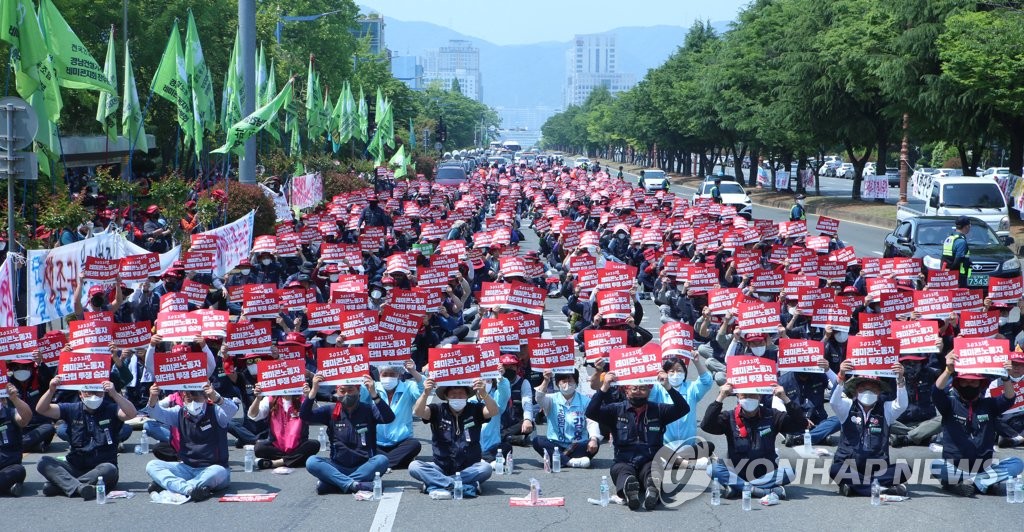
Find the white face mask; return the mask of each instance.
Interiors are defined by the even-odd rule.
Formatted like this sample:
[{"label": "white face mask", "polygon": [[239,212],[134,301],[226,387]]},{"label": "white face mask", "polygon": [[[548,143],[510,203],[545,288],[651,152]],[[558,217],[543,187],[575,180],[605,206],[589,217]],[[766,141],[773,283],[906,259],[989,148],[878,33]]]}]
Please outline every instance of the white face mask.
[{"label": "white face mask", "polygon": [[564,382],[560,384],[559,388],[561,392],[564,396],[570,396],[574,394],[576,390],[576,384],[572,382]]},{"label": "white face mask", "polygon": [[385,390],[390,391],[396,388],[399,382],[398,378],[394,377],[381,377],[380,381]]},{"label": "white face mask", "polygon": [[15,380],[22,381],[27,381],[32,375],[32,370],[17,370],[12,373]]},{"label": "white face mask", "polygon": [[685,375],[682,373],[668,373],[668,380],[670,384],[673,388],[680,386],[685,380]]},{"label": "white face mask", "polygon": [[249,275],[251,271],[250,269],[246,268],[247,269],[242,269],[241,272],[242,275]]},{"label": "white face mask", "polygon": [[860,403],[865,406],[869,407],[874,405],[877,400],[878,396],[875,392],[869,391],[864,391],[857,394],[857,398]]},{"label": "white face mask", "polygon": [[837,342],[843,343],[847,342],[848,338],[848,332],[838,331],[834,333],[834,337]]},{"label": "white face mask", "polygon": [[370,296],[372,299],[379,300],[383,298],[383,294],[378,290],[374,290],[370,292]]},{"label": "white face mask", "polygon": [[328,344],[332,344],[332,345],[336,343],[338,339],[338,334],[331,334],[326,337],[326,341]]},{"label": "white face mask", "polygon": [[751,352],[756,356],[761,356],[765,353],[766,349],[766,346],[751,346]]},{"label": "white face mask", "polygon": [[490,394],[493,388],[493,386],[491,382],[489,381],[487,382],[485,382],[485,392],[489,394]]},{"label": "white face mask", "polygon": [[333,282],[337,282],[339,278],[339,275],[335,274],[333,274],[329,276],[330,281]]},{"label": "white face mask", "polygon": [[772,296],[770,295],[758,294],[758,299],[763,302],[769,302],[772,300]]},{"label": "white face mask", "polygon": [[0,241],[0,251],[2,251],[6,249],[6,241]]},{"label": "white face mask", "polygon": [[753,412],[759,409],[760,405],[760,401],[755,398],[746,398],[742,399],[739,399],[738,402],[741,409],[747,412]]},{"label": "white face mask", "polygon": [[998,319],[998,327],[1002,327],[1008,324],[1010,322],[1009,321],[1008,317],[1002,316]]},{"label": "white face mask", "polygon": [[467,403],[467,399],[449,399],[448,402],[449,406],[453,411],[457,412],[461,412],[465,407]]},{"label": "white face mask", "polygon": [[247,369],[250,375],[255,375],[257,374],[258,366],[254,364],[252,364],[247,366]]},{"label": "white face mask", "polygon": [[95,410],[102,404],[103,400],[103,396],[87,396],[82,398],[82,401],[85,407],[91,410]]},{"label": "white face mask", "polygon": [[261,259],[261,264],[265,266],[269,266],[273,261],[270,259]]},{"label": "white face mask", "polygon": [[184,405],[188,413],[193,416],[198,416],[202,415],[205,411],[206,407],[206,401],[195,401],[191,402],[188,402]]}]

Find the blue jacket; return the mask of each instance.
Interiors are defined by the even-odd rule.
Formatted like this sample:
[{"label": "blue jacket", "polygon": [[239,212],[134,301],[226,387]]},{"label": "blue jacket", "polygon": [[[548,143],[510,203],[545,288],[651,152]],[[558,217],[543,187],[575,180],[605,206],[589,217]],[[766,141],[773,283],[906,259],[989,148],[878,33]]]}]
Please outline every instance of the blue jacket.
[{"label": "blue jacket", "polygon": [[[492,388],[490,394],[499,407],[499,412],[490,419],[484,422],[480,434],[480,445],[482,450],[488,451],[496,447],[501,441],[501,417],[507,408],[511,397],[511,387],[509,382],[506,378],[501,377],[496,388]],[[474,396],[469,402],[482,402]]]},{"label": "blue jacket", "polygon": [[[678,420],[669,424],[664,433],[664,444],[694,443],[697,433],[697,418],[695,412],[691,411]],[[695,380],[684,382],[676,389],[685,400],[688,405],[697,405],[702,398],[711,388],[713,381],[711,371],[706,371]],[[649,401],[667,404],[672,404],[672,399],[663,386],[654,385],[649,396]]]}]

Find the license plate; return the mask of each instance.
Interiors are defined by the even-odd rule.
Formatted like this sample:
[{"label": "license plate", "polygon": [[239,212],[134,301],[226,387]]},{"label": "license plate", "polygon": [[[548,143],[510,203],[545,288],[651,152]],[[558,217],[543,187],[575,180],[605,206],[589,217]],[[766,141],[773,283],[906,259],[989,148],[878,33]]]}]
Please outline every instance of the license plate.
[{"label": "license plate", "polygon": [[968,279],[968,287],[988,287],[989,275],[972,274]]}]

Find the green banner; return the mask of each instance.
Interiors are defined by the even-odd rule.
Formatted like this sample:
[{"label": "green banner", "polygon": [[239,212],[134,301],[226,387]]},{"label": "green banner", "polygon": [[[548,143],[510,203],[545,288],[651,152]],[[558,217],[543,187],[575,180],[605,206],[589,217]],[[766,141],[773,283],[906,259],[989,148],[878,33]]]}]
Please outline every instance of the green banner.
[{"label": "green banner", "polygon": [[125,48],[124,83],[122,97],[123,110],[122,115],[122,135],[128,140],[130,144],[134,144],[136,149],[144,153],[149,150],[148,142],[145,134],[142,110],[140,106],[129,50],[129,43],[126,41]]},{"label": "green banner", "polygon": [[176,107],[178,123],[187,139],[191,139],[193,135],[193,107],[191,95],[188,88],[186,71],[177,22],[175,20],[169,38],[150,88],[155,94],[173,103]]},{"label": "green banner", "polygon": [[216,128],[216,111],[212,81],[212,77],[206,64],[200,40],[192,13],[190,9],[185,44],[185,68],[193,102],[193,109],[195,126],[196,150],[198,156],[202,147],[203,130],[213,132]]},{"label": "green banner", "polygon": [[[117,115],[120,99],[116,93],[100,92],[98,101],[96,118],[109,140],[115,141],[117,136]],[[117,70],[114,31],[112,26],[108,40],[108,47],[104,65],[104,74],[111,83],[116,86],[117,82],[116,71]]]},{"label": "green banner", "polygon": [[231,152],[241,154],[245,143],[248,139],[266,127],[283,105],[291,93],[294,79],[289,80],[283,89],[274,99],[231,127],[228,131],[226,144],[210,152],[225,154]]},{"label": "green banner", "polygon": [[[51,0],[42,0],[40,4],[40,20],[48,47],[56,67],[58,83],[66,88],[98,90],[116,94],[116,90],[107,78],[100,66],[78,38]],[[5,4],[11,0],[4,0]]]}]

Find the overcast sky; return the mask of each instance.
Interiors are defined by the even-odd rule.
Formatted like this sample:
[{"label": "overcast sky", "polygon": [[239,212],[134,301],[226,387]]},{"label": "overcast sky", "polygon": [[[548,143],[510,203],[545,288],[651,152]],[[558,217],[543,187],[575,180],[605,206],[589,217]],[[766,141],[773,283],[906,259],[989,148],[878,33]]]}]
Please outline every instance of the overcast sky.
[{"label": "overcast sky", "polygon": [[467,35],[483,39],[499,45],[526,44],[549,41],[568,41],[576,34],[600,33],[617,27],[632,26],[674,25],[688,27],[696,20],[722,21],[735,19],[739,10],[749,4],[750,0],[522,0],[507,1],[477,0],[356,0],[359,4],[381,13],[385,19],[393,18],[405,21],[424,21],[447,27]]}]

